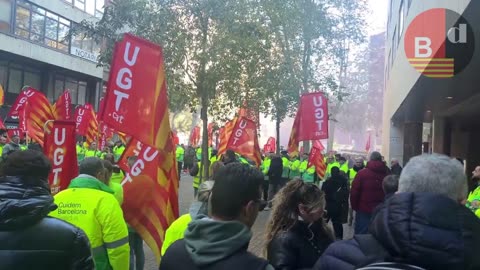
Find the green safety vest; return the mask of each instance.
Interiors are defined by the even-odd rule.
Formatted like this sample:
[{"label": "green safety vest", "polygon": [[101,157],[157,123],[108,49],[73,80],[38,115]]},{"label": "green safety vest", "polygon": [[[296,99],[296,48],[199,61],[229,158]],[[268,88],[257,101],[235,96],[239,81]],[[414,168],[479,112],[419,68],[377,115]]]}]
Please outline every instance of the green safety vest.
[{"label": "green safety vest", "polygon": [[290,161],[285,157],[282,157],[282,161],[283,167],[282,176],[280,177],[284,178],[288,178],[289,176],[290,168],[289,170],[290,165]]},{"label": "green safety vest", "polygon": [[205,175],[203,175],[203,170],[205,169],[201,167],[201,161],[197,162],[198,168],[199,169],[198,173],[194,176],[193,177],[193,186],[194,188],[198,188],[200,184],[200,176],[202,173],[202,181],[205,181]]},{"label": "green safety vest", "polygon": [[340,168],[340,164],[337,162],[332,162],[334,163],[330,163],[327,165],[326,172],[326,176],[327,178],[331,176],[331,170],[333,167],[337,167]]},{"label": "green safety vest", "polygon": [[114,191],[106,185],[93,177],[85,176],[82,175],[72,180],[68,188],[55,195],[54,200],[58,208],[50,213],[50,216],[55,217],[68,222],[78,227],[84,231],[88,238],[91,246],[96,268],[98,270],[121,269],[128,269],[130,252],[127,226],[124,219],[122,210],[117,200],[114,196]]},{"label": "green safety vest", "polygon": [[176,158],[178,162],[183,162],[184,160],[184,155],[185,151],[182,146],[177,146],[176,151]]},{"label": "green safety vest", "polygon": [[314,182],[315,168],[313,165],[308,168],[307,169],[308,164],[308,160],[303,160],[305,161],[302,161],[299,167],[299,171],[301,174],[302,180],[307,183],[312,183]]},{"label": "green safety vest", "polygon": [[290,165],[290,171],[289,178],[292,179],[296,177],[300,177],[301,175],[301,174],[299,170],[300,164],[301,166],[301,162],[298,158],[291,162]]},{"label": "green safety vest", "polygon": [[121,145],[122,146],[115,146],[113,147],[113,151],[115,162],[117,162],[120,158],[125,150],[125,146]]},{"label": "green safety vest", "polygon": [[267,175],[270,167],[271,161],[271,159],[267,157],[267,159],[266,157],[262,163],[261,168],[264,175]]}]

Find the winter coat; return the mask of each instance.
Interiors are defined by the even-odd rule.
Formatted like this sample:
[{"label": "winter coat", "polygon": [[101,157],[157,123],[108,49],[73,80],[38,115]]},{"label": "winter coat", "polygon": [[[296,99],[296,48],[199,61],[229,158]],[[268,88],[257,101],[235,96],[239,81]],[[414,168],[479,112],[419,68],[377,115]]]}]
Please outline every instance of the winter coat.
[{"label": "winter coat", "polygon": [[398,164],[396,164],[392,166],[391,169],[391,174],[400,176],[400,175],[402,171],[402,167]]},{"label": "winter coat", "polygon": [[329,217],[339,216],[342,222],[342,223],[346,223],[348,218],[348,212],[349,206],[348,202],[349,194],[349,187],[348,180],[344,177],[340,175],[336,176],[333,176],[326,180],[322,185],[322,189],[325,193],[327,213]]},{"label": "winter coat", "polygon": [[291,270],[310,269],[329,245],[333,242],[333,238],[329,232],[325,229],[323,224],[320,223],[316,223],[310,226],[302,221],[298,221],[289,231],[280,233],[274,237],[268,246],[267,258],[276,270]]},{"label": "winter coat", "polygon": [[383,179],[387,174],[387,168],[382,161],[369,161],[365,169],[358,172],[352,184],[351,195],[350,199],[352,208],[353,210],[371,214],[378,205],[384,201],[384,197],[385,195],[382,186]]},{"label": "winter coat", "polygon": [[283,164],[282,158],[280,157],[273,157],[271,160],[269,170],[267,174],[269,178],[269,184],[280,184],[282,180]]},{"label": "winter coat", "polygon": [[19,177],[15,176],[0,177],[0,270],[10,269],[21,270],[34,269],[43,270],[66,269],[95,269],[88,238],[82,230],[64,221],[46,216],[53,210],[57,209],[47,183],[40,180],[38,186],[28,185]]},{"label": "winter coat", "polygon": [[182,240],[177,241],[168,248],[160,263],[159,270],[222,270],[226,269],[231,270],[241,269],[256,270],[273,270],[266,260],[257,257],[247,251],[248,244],[252,236],[250,229],[242,223],[235,221],[220,221],[211,219],[206,216],[190,222]]},{"label": "winter coat", "polygon": [[429,193],[397,193],[378,208],[372,220],[369,230],[371,238],[377,242],[384,250],[385,255],[381,256],[381,252],[368,252],[375,249],[374,244],[364,245],[355,238],[351,240],[339,241],[331,245],[325,252],[313,269],[318,270],[348,270],[375,262],[390,261],[410,264],[432,270],[441,269],[480,269],[480,258],[477,254],[480,249],[480,220],[465,207],[445,196]]}]

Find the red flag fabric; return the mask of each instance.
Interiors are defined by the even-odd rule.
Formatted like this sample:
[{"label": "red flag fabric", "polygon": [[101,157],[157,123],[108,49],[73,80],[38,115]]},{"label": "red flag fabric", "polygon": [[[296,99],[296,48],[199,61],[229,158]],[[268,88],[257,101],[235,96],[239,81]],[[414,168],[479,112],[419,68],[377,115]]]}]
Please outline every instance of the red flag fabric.
[{"label": "red flag fabric", "polygon": [[200,141],[200,127],[198,126],[196,126],[192,129],[189,140],[189,144],[193,146],[198,146],[198,145]]},{"label": "red flag fabric", "polygon": [[123,152],[121,157],[119,158],[118,165],[123,171],[128,172],[129,170],[128,162],[127,161],[129,157],[135,156],[139,156],[139,151],[140,151],[142,147],[142,143],[137,140],[133,139],[132,138],[125,148],[124,152]]},{"label": "red flag fabric", "polygon": [[227,149],[230,149],[254,161],[258,167],[261,163],[261,155],[258,143],[257,129],[254,121],[241,116],[236,122],[235,126],[232,131],[230,138],[227,145]]},{"label": "red flag fabric", "polygon": [[110,71],[110,76],[107,87],[104,106],[99,114],[101,119],[114,130],[127,133],[143,143],[159,148],[163,146],[168,138],[166,133],[157,131],[170,129],[166,125],[165,117],[168,113],[168,104],[166,98],[159,98],[167,89],[162,50],[160,46],[126,33],[121,41],[116,44]]},{"label": "red flag fabric", "polygon": [[96,115],[92,105],[87,103],[86,105],[80,106],[76,108],[75,115],[76,129],[77,133],[83,136],[86,136],[87,140],[87,145],[97,140],[98,132],[98,123]]},{"label": "red flag fabric", "polygon": [[302,95],[300,103],[300,107],[299,111],[300,113],[298,125],[298,132],[297,139],[298,141],[313,140],[328,139],[328,102],[324,95],[320,92],[315,93],[310,93]]},{"label": "red flag fabric", "polygon": [[368,139],[366,143],[365,149],[367,153],[370,151],[371,145],[371,134],[369,134]]},{"label": "red flag fabric", "polygon": [[136,139],[132,139],[127,147],[125,152],[138,153],[138,158],[122,182],[125,200],[122,205],[126,221],[139,233],[159,260],[161,248],[164,238],[164,234],[169,225],[179,216],[178,201],[178,173],[176,169],[176,161],[174,151],[173,139],[165,146],[163,151],[138,142]]},{"label": "red flag fabric", "polygon": [[321,151],[323,151],[325,148],[321,142],[320,140],[315,140],[317,141],[314,141],[313,147],[315,147],[319,149]]},{"label": "red flag fabric", "polygon": [[[25,125],[26,131],[29,137],[34,141],[38,143],[43,147],[44,141],[44,133],[45,123],[50,120],[55,120],[52,107],[45,95],[42,93],[37,91],[34,95],[28,96],[27,100],[23,104],[21,113],[24,113]],[[46,127],[48,131],[52,124],[50,124]]]},{"label": "red flag fabric", "polygon": [[[86,134],[86,141],[89,145],[93,142],[97,141],[99,136],[99,126],[97,118],[97,116],[92,105],[90,104],[85,104],[85,108],[88,109],[88,113],[89,115],[88,120],[88,124]],[[99,148],[99,150],[104,150],[100,148]]]},{"label": "red flag fabric", "polygon": [[0,117],[0,129],[6,130],[7,129],[2,119]]},{"label": "red flag fabric", "polygon": [[266,144],[264,146],[264,153],[268,153],[275,152],[276,150],[276,139],[273,137],[269,137]]},{"label": "red flag fabric", "polygon": [[313,165],[315,166],[316,172],[320,179],[322,179],[325,177],[326,169],[326,165],[322,154],[320,149],[314,146],[311,150],[309,157],[308,164],[307,166],[309,167]]},{"label": "red flag fabric", "polygon": [[102,122],[100,123],[99,136],[98,149],[101,151],[107,146],[108,142],[113,136],[113,130],[107,126],[107,125]]},{"label": "red flag fabric", "polygon": [[219,156],[225,153],[227,149],[228,143],[234,127],[235,127],[237,121],[237,117],[236,117],[232,120],[227,122],[224,127],[223,130],[223,131],[220,135],[220,144],[218,150],[218,156]]},{"label": "red flag fabric", "polygon": [[44,152],[51,162],[52,166],[52,170],[49,176],[49,182],[52,195],[53,195],[67,188],[71,180],[78,175],[78,165],[76,151],[75,122],[71,121],[54,121],[50,132],[45,134],[45,139]]},{"label": "red flag fabric", "polygon": [[24,107],[25,106],[28,99],[36,95],[43,95],[41,92],[31,87],[28,87],[28,86],[23,88],[21,92],[17,97],[16,101],[13,104],[8,114],[7,113],[7,117],[18,116],[19,116]]},{"label": "red flag fabric", "polygon": [[56,120],[70,120],[72,116],[71,113],[71,103],[72,101],[71,96],[69,90],[65,90],[63,94],[59,96],[57,100],[53,106],[53,112]]},{"label": "red flag fabric", "polygon": [[288,144],[287,151],[290,156],[298,156],[299,154],[299,141],[298,139],[299,125],[301,113],[301,107],[300,107],[296,114],[292,128]]},{"label": "red flag fabric", "polygon": [[176,131],[172,131],[173,141],[174,139],[174,144],[177,145],[179,144],[179,138]]},{"label": "red flag fabric", "polygon": [[208,145],[209,147],[212,146],[213,142],[213,129],[215,125],[215,123],[209,123],[207,128],[208,132]]}]

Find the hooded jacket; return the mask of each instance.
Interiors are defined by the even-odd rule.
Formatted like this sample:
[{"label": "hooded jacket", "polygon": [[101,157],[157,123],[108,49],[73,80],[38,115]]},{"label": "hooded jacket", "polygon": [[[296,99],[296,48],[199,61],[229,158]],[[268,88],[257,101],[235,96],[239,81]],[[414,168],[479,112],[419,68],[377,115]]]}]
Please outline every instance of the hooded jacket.
[{"label": "hooded jacket", "polygon": [[369,161],[365,169],[359,171],[353,181],[352,185],[350,201],[353,210],[371,214],[378,205],[384,201],[385,194],[382,187],[383,178],[388,174],[386,165],[381,161]]},{"label": "hooded jacket", "polygon": [[187,230],[184,235],[184,239],[176,242],[167,250],[165,256],[161,259],[160,270],[193,270],[197,269],[208,270],[226,269],[233,270],[238,269],[261,270],[273,270],[266,260],[257,257],[247,251],[248,245],[252,235],[250,229],[240,222],[232,221],[219,221],[204,217],[190,222]]},{"label": "hooded jacket", "polygon": [[13,269],[17,270],[30,269],[48,270],[61,269],[95,269],[88,239],[83,231],[76,227],[59,219],[48,217],[49,212],[57,208],[50,193],[48,183],[38,180],[39,185],[27,185],[19,176],[9,176],[0,178],[0,270]]},{"label": "hooded jacket", "polygon": [[445,196],[429,193],[400,193],[393,196],[377,209],[369,229],[370,235],[386,251],[386,256],[368,256],[368,249],[373,249],[372,247],[363,245],[356,239],[336,242],[329,247],[317,263],[314,269],[327,270],[331,269],[340,270],[355,269],[373,262],[389,261],[410,264],[432,270],[439,269],[480,269],[480,257],[476,254],[480,248],[480,220],[465,207]]}]

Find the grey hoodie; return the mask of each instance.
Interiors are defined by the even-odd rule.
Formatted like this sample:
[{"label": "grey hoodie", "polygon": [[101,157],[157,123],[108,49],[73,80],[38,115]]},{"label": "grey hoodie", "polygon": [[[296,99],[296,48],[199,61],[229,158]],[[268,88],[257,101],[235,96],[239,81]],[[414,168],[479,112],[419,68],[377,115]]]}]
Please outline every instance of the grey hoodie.
[{"label": "grey hoodie", "polygon": [[[191,221],[184,235],[184,239],[187,251],[196,265],[200,267],[214,263],[232,255],[242,249],[247,247],[252,236],[250,229],[242,223],[235,221],[218,221],[206,217]],[[275,270],[270,264],[264,270]]]}]

